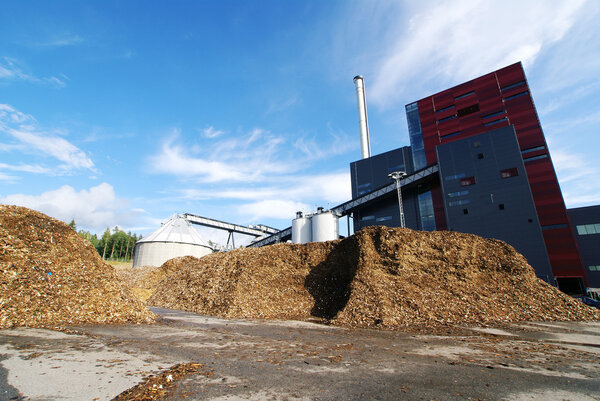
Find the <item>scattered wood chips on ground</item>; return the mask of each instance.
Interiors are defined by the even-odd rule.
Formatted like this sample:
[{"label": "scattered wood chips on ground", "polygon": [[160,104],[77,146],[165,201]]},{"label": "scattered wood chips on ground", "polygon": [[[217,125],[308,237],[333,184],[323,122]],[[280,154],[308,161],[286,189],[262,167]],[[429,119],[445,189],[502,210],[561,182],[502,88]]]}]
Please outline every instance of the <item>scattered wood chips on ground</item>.
[{"label": "scattered wood chips on ground", "polygon": [[202,364],[194,363],[181,363],[173,366],[157,375],[151,375],[147,377],[139,384],[125,391],[110,401],[148,401],[165,399],[171,392],[176,382],[190,375],[201,375],[209,377],[212,375],[212,371],[208,371],[204,369]]},{"label": "scattered wood chips on ground", "polygon": [[193,257],[175,258],[161,266],[165,278],[150,289],[153,293],[147,304],[229,318],[251,318],[311,320],[317,317],[341,326],[398,329],[416,326],[449,326],[465,324],[487,324],[519,321],[580,320],[600,320],[600,312],[561,292],[537,278],[524,257],[504,242],[456,232],[426,232],[384,227],[368,227],[345,239],[323,243],[295,244],[280,244],[259,248],[250,248],[208,255],[199,259]]},{"label": "scattered wood chips on ground", "polygon": [[23,326],[34,327],[54,327],[75,324],[102,323],[151,323],[156,318],[120,281],[112,267],[104,263],[92,245],[66,224],[43,214],[23,207],[0,205],[0,328]]}]

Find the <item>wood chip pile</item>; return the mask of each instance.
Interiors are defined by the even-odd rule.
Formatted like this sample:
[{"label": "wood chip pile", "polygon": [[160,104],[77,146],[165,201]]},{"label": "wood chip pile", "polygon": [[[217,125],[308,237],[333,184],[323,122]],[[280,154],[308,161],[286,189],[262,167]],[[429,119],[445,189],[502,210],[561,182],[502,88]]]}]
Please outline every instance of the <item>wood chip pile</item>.
[{"label": "wood chip pile", "polygon": [[484,324],[533,320],[600,320],[600,312],[566,295],[537,278],[525,258],[504,242],[456,232],[422,232],[399,228],[369,227],[344,240],[323,243],[295,244],[279,244],[256,249],[252,248],[208,255],[199,259],[191,257],[172,259],[162,266],[171,272],[158,286],[148,304],[230,318],[307,319],[321,318],[329,320],[333,324],[352,327],[377,327],[391,329],[421,326],[451,326],[465,324]]},{"label": "wood chip pile", "polygon": [[150,296],[154,294],[159,282],[163,280],[166,276],[166,272],[162,267],[150,266],[138,266],[134,267],[114,267],[118,276],[125,285],[135,295],[143,302],[146,302]]},{"label": "wood chip pile", "polygon": [[23,326],[34,327],[54,327],[72,324],[105,323],[149,323],[154,321],[154,315],[134,296],[120,282],[113,268],[102,261],[94,247],[66,224],[43,214],[23,207],[0,205],[0,328]]}]

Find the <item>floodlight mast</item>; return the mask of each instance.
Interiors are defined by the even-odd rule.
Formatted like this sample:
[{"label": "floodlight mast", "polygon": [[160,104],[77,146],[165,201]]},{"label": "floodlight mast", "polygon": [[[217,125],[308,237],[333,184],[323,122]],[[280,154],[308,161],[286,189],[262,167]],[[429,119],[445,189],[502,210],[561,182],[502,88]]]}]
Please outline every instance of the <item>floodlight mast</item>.
[{"label": "floodlight mast", "polygon": [[403,178],[407,176],[407,173],[402,171],[397,171],[389,174],[388,175],[389,178],[395,180],[396,184],[399,205],[400,219],[401,228],[405,228],[405,221],[403,208],[403,204],[401,190],[401,182],[400,182]]}]

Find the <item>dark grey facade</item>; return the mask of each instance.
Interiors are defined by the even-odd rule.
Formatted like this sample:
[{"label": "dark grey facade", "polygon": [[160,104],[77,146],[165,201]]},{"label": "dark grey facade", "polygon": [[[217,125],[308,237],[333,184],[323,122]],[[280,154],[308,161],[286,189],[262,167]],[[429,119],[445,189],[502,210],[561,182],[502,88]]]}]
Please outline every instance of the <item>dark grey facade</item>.
[{"label": "dark grey facade", "polygon": [[567,209],[568,214],[575,232],[574,233],[577,241],[579,252],[586,270],[589,288],[600,288],[600,205],[596,206],[592,206]]},{"label": "dark grey facade", "polygon": [[[351,174],[353,199],[394,182],[387,176],[392,172],[403,171],[409,174],[414,172],[411,148],[407,146],[400,148],[351,163]],[[418,230],[432,231],[436,229],[430,190],[431,182],[420,182],[415,184],[402,186],[403,207],[406,227]],[[387,195],[353,213],[354,230],[356,231],[364,227],[374,225],[383,225],[393,227],[400,227],[400,216],[397,193],[395,192]],[[436,176],[433,180],[437,180]]]},{"label": "dark grey facade", "polygon": [[403,171],[409,174],[413,172],[412,154],[410,146],[400,148],[377,155],[369,158],[356,161],[350,164],[352,185],[352,197],[356,198],[390,183],[389,174],[396,171]]},{"label": "dark grey facade", "polygon": [[449,230],[476,234],[483,237],[499,239],[508,243],[525,256],[539,278],[554,285],[555,281],[552,272],[529,184],[515,132],[511,125],[467,138],[440,145],[436,148],[446,218]]}]

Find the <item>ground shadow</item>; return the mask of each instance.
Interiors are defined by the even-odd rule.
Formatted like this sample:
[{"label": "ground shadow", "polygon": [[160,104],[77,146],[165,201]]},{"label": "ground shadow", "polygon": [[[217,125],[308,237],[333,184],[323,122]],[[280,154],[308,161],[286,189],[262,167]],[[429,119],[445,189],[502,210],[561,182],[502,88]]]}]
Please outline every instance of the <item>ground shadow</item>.
[{"label": "ground shadow", "polygon": [[305,280],[304,286],[314,298],[315,302],[314,306],[311,310],[311,315],[320,318],[324,318],[329,320],[335,317],[339,311],[343,309],[347,303],[351,293],[350,284],[354,278],[358,267],[359,249],[355,238],[350,237],[339,243],[333,248],[325,260],[311,269]]}]

